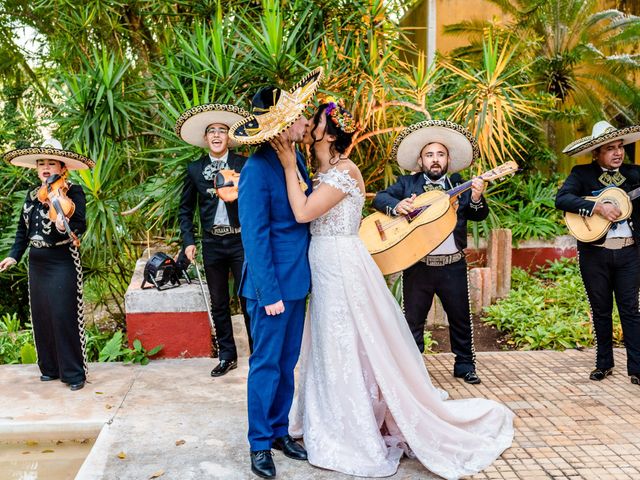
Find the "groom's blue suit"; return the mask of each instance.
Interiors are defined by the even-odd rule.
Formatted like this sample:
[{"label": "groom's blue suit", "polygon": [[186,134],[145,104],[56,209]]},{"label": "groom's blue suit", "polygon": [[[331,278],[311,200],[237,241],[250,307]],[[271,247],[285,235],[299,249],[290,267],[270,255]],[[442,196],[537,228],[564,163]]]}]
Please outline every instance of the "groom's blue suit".
[{"label": "groom's blue suit", "polygon": [[[239,190],[239,213],[245,257],[240,292],[247,300],[247,308],[251,321],[251,333],[253,340],[253,352],[249,360],[248,393],[249,441],[251,451],[270,450],[273,440],[288,434],[288,416],[294,393],[294,370],[299,355],[303,328],[306,297],[310,287],[310,270],[308,261],[309,225],[297,223],[288,201],[284,172],[275,152],[267,143],[248,158],[240,177]],[[282,299],[286,309],[281,315],[268,316],[264,307],[275,303]],[[311,186],[304,167],[302,156],[298,153],[298,166],[311,192]]]}]

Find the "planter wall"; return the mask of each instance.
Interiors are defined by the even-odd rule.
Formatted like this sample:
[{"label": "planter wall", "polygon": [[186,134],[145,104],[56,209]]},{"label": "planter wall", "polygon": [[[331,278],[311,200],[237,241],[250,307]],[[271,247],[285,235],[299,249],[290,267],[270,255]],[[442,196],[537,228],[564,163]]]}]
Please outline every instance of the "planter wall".
[{"label": "planter wall", "polygon": [[[531,240],[520,243],[512,249],[512,266],[519,267],[530,271],[535,270],[545,265],[547,261],[557,260],[561,258],[571,258],[576,257],[577,252],[576,247],[576,241],[572,236],[566,235],[557,237],[551,240]],[[468,242],[469,247],[465,251],[467,254],[467,260],[470,266],[481,267],[486,266],[487,261],[486,256],[486,241],[481,240],[477,248],[474,245],[473,238],[469,237]]]}]

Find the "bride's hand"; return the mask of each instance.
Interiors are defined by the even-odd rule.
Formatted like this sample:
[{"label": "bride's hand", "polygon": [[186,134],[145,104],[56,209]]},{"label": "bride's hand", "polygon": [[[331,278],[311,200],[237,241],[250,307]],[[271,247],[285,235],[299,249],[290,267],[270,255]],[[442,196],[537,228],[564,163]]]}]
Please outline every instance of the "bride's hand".
[{"label": "bride's hand", "polygon": [[296,168],[297,162],[295,148],[295,144],[291,142],[286,132],[283,132],[271,141],[270,143],[272,147],[276,151],[278,158],[284,169],[292,168]]}]

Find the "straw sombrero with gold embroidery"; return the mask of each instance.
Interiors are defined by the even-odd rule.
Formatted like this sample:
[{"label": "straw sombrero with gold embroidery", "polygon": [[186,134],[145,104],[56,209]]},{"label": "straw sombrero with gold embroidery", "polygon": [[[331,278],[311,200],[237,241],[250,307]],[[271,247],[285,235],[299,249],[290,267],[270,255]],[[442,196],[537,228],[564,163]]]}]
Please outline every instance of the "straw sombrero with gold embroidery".
[{"label": "straw sombrero with gold embroidery", "polygon": [[[221,124],[230,127],[234,124],[251,116],[247,111],[234,105],[220,104],[204,104],[189,109],[182,114],[176,121],[175,132],[180,138],[191,145],[208,148],[208,145],[205,138],[205,131],[208,126],[212,124]],[[229,144],[233,147],[238,144],[230,140]]]},{"label": "straw sombrero with gold embroidery", "polygon": [[462,170],[470,166],[474,160],[480,157],[480,153],[477,141],[469,130],[453,122],[442,120],[427,120],[410,126],[404,129],[395,140],[391,155],[396,158],[398,163],[403,169],[417,172],[421,170],[418,164],[418,159],[423,148],[428,144],[436,142],[446,146],[449,154],[448,173],[454,173]]},{"label": "straw sombrero with gold embroidery", "polygon": [[603,145],[615,141],[622,140],[624,145],[636,142],[640,140],[640,124],[619,129],[614,127],[608,121],[600,121],[592,126],[592,135],[576,140],[565,147],[562,152],[572,157],[584,154],[590,152]]},{"label": "straw sombrero with gold embroidery", "polygon": [[252,116],[232,126],[229,133],[231,139],[241,144],[260,144],[271,140],[291,126],[303,113],[307,105],[316,93],[323,74],[323,67],[318,67],[303,78],[289,91],[283,90],[273,87],[264,88],[257,93],[252,101],[253,105]]},{"label": "straw sombrero with gold embroidery", "polygon": [[14,165],[27,168],[37,168],[37,160],[42,160],[53,159],[61,162],[66,166],[68,170],[74,170],[89,169],[95,167],[95,162],[87,157],[70,151],[64,150],[60,142],[55,139],[48,139],[43,143],[41,147],[33,147],[13,150],[4,154],[2,159]]}]

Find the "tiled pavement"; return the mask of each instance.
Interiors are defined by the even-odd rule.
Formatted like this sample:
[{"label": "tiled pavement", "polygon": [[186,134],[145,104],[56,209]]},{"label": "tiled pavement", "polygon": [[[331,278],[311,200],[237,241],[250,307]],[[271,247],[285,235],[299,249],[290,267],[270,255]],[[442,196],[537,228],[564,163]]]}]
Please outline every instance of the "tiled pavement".
[{"label": "tiled pavement", "polygon": [[[36,366],[14,365],[0,367],[0,388],[1,396],[0,433],[29,428],[40,430],[49,423],[58,430],[63,422],[107,424],[83,468],[81,479],[125,480],[149,478],[154,471],[164,470],[163,479],[254,479],[247,467],[245,387],[247,367],[244,357],[236,371],[218,379],[210,379],[209,371],[213,363],[210,359],[196,359],[156,361],[145,367],[102,364],[92,365],[92,383],[79,392],[69,392],[63,385],[38,382]],[[452,354],[429,355],[425,358],[434,383],[450,393],[451,398],[486,397],[503,402],[517,413],[514,444],[491,466],[473,479],[640,479],[640,387],[630,384],[626,374],[624,349],[615,351],[617,366],[614,375],[601,382],[589,381],[588,374],[593,366],[594,352],[569,350],[564,352],[487,352],[478,354],[478,371],[483,381],[481,385],[470,386],[451,376]],[[344,480],[350,477],[285,459],[277,452],[278,479],[285,480]],[[435,479],[415,460],[403,459],[394,480]],[[127,453],[127,459],[119,459],[118,452]],[[178,447],[177,438],[187,442]]]},{"label": "tiled pavement", "polygon": [[616,350],[615,357],[617,366],[612,376],[601,382],[588,380],[588,373],[594,367],[594,350],[580,351],[568,350],[564,352],[547,351],[484,353],[478,354],[479,372],[484,383],[477,387],[462,384],[448,374],[452,360],[451,355],[438,355],[425,357],[435,383],[450,392],[452,399],[478,395],[504,402],[516,413],[516,433],[513,445],[488,469],[472,478],[477,479],[640,479],[640,386],[631,384],[626,373],[626,356],[624,350]]}]

